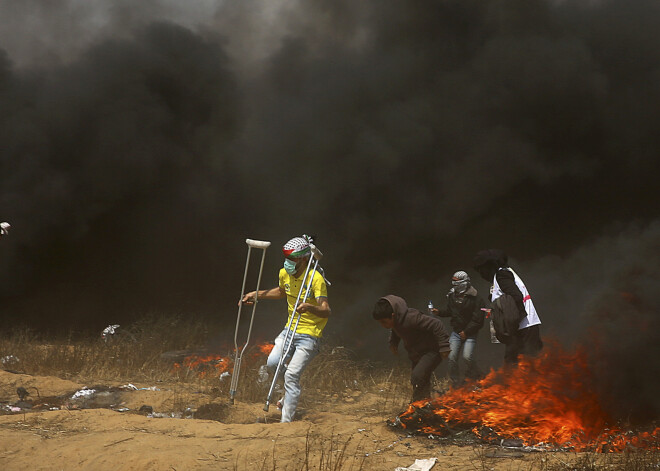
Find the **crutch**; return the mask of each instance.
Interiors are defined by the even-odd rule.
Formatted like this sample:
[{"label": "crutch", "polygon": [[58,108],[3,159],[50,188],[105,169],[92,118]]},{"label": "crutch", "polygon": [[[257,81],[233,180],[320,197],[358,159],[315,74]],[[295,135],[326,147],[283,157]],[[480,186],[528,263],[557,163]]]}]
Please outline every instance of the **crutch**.
[{"label": "crutch", "polygon": [[[282,351],[278,363],[268,394],[263,410],[268,412],[272,394],[278,379],[279,373],[288,354],[301,317],[302,313],[297,313],[297,308],[299,304],[302,292],[305,290],[305,294],[302,300],[302,303],[306,302],[310,291],[314,276],[317,270],[318,264],[323,255],[320,250],[317,249],[315,245],[310,244],[312,254],[307,265],[303,279],[304,281],[296,299],[289,322],[285,330],[285,337],[282,346]],[[307,277],[313,262],[314,264],[310,278]],[[294,320],[295,315],[295,324],[292,331],[291,329]]]},{"label": "crutch", "polygon": [[[248,344],[250,337],[257,305],[258,300],[259,288],[267,248],[271,245],[271,241],[263,241],[246,239],[248,250],[241,293],[234,336],[235,354],[235,359],[230,388],[230,402],[234,405],[234,397],[236,392],[240,371],[242,356]],[[259,272],[249,326],[245,343],[241,349],[239,349],[238,342],[238,333],[243,303],[243,298],[245,294],[245,288],[251,252],[252,248],[259,249],[263,249]]]}]

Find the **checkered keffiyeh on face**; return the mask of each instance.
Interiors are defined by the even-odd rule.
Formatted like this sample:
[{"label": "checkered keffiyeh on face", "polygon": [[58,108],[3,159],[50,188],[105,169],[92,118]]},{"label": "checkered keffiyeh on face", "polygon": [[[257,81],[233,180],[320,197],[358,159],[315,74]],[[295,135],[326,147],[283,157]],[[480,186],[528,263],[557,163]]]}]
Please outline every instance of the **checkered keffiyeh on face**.
[{"label": "checkered keffiyeh on face", "polygon": [[470,281],[470,278],[468,274],[464,271],[456,271],[452,277],[452,282]]},{"label": "checkered keffiyeh on face", "polygon": [[470,278],[468,274],[464,271],[456,271],[452,277],[452,282],[453,288],[455,293],[460,294],[464,293],[469,289],[470,285]]},{"label": "checkered keffiyeh on face", "polygon": [[283,247],[283,252],[285,257],[290,258],[297,258],[306,256],[311,253],[311,249],[309,243],[305,238],[301,237],[295,237],[288,241]]}]

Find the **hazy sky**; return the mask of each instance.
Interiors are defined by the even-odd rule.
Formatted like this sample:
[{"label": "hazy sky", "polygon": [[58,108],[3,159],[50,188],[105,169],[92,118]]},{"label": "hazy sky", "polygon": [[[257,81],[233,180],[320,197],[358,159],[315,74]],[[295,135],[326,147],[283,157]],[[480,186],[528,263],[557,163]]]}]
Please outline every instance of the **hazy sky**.
[{"label": "hazy sky", "polygon": [[[414,307],[443,301],[452,272],[463,268],[476,278],[470,262],[477,249],[504,248],[535,298],[545,335],[582,343],[597,325],[619,342],[621,332],[631,333],[627,340],[650,351],[643,373],[657,377],[660,231],[658,176],[660,143],[660,4],[653,0],[578,1],[496,0],[332,0],[152,1],[7,0],[0,3],[0,219],[12,222],[12,233],[0,241],[0,314],[5,323],[24,322],[39,328],[101,329],[147,312],[193,314],[224,318],[232,330],[246,253],[245,237],[271,240],[263,284],[274,287],[282,260],[278,247],[295,235],[316,233],[331,286],[330,299],[335,314],[326,331],[329,339],[359,348],[358,342],[380,345],[385,339],[368,315],[378,297],[390,293],[401,295]],[[284,320],[284,305],[264,306],[258,328],[273,336]],[[483,338],[481,355],[501,357]],[[617,349],[615,357],[628,366],[633,362]]]}]

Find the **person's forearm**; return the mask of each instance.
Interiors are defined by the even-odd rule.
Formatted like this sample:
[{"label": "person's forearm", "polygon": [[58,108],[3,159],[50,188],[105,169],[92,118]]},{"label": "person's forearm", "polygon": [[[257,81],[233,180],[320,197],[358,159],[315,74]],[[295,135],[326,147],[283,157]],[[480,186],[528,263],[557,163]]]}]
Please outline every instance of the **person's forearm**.
[{"label": "person's forearm", "polygon": [[331,309],[327,301],[322,301],[319,305],[305,304],[305,311],[309,312],[313,314],[318,317],[325,318],[329,318],[331,314]]},{"label": "person's forearm", "polygon": [[244,294],[243,298],[238,301],[239,307],[243,303],[249,304],[253,304],[256,299],[282,299],[285,295],[284,291],[278,287],[270,289],[264,290],[259,290],[258,293],[254,291]]},{"label": "person's forearm", "polygon": [[504,272],[498,276],[497,280],[502,291],[504,293],[511,296],[514,300],[520,312],[523,317],[527,314],[524,305],[523,298],[523,294],[517,286],[513,277],[509,272]]},{"label": "person's forearm", "polygon": [[451,317],[452,315],[450,311],[448,310],[436,309],[437,312],[433,312],[439,317]]},{"label": "person's forearm", "polygon": [[505,277],[503,276],[497,279],[502,292],[509,295],[513,297],[516,302],[522,304],[523,302],[523,297],[522,293],[516,284],[513,278]]},{"label": "person's forearm", "polygon": [[388,342],[390,346],[395,348],[399,346],[400,340],[400,338],[393,329],[390,332],[390,336]]},{"label": "person's forearm", "polygon": [[331,310],[328,306],[328,308],[324,308],[320,306],[314,306],[311,310],[313,314],[317,316],[318,317],[325,318],[329,318],[331,314]]},{"label": "person's forearm", "polygon": [[476,334],[482,327],[484,323],[484,313],[478,308],[474,313],[472,319],[468,323],[463,330],[468,337]]},{"label": "person's forearm", "polygon": [[[257,298],[260,299],[281,299],[283,295],[279,287],[263,290],[259,290]],[[253,298],[255,295],[255,293],[252,293]]]},{"label": "person's forearm", "polygon": [[266,290],[260,290],[259,292],[259,296],[257,297],[264,299],[281,299],[283,296],[283,294],[279,288],[279,287],[275,288],[274,288]]},{"label": "person's forearm", "polygon": [[473,324],[468,324],[464,330],[463,328],[463,331],[467,337],[470,337],[477,333],[479,329],[479,327]]}]

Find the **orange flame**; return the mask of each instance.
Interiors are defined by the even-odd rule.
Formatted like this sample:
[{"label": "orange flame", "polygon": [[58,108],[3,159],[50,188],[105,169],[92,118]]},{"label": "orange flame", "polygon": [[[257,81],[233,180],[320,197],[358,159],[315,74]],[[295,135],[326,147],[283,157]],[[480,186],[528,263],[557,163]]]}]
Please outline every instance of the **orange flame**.
[{"label": "orange flame", "polygon": [[262,354],[266,355],[270,354],[270,353],[274,347],[274,344],[266,343],[264,344],[257,345],[257,347]]},{"label": "orange flame", "polygon": [[553,345],[537,358],[522,358],[517,368],[503,368],[489,373],[484,379],[450,391],[446,394],[431,401],[420,401],[413,403],[397,418],[400,425],[407,429],[444,436],[451,432],[452,428],[471,429],[484,439],[482,430],[490,431],[498,437],[522,439],[525,445],[549,444],[579,450],[598,448],[598,451],[621,451],[629,445],[646,448],[659,449],[660,429],[656,427],[653,432],[637,434],[626,433],[615,427],[608,427],[612,422],[601,406],[593,386],[584,351],[566,353],[558,345]]},{"label": "orange flame", "polygon": [[[230,357],[224,357],[220,355],[211,354],[206,356],[192,355],[185,357],[181,363],[174,363],[173,367],[173,371],[178,371],[184,368],[196,371],[199,378],[218,377],[226,372],[233,373],[234,359]],[[275,345],[268,343],[264,343],[256,345],[256,350],[252,353],[250,358],[255,360],[262,356],[270,353]]]}]

